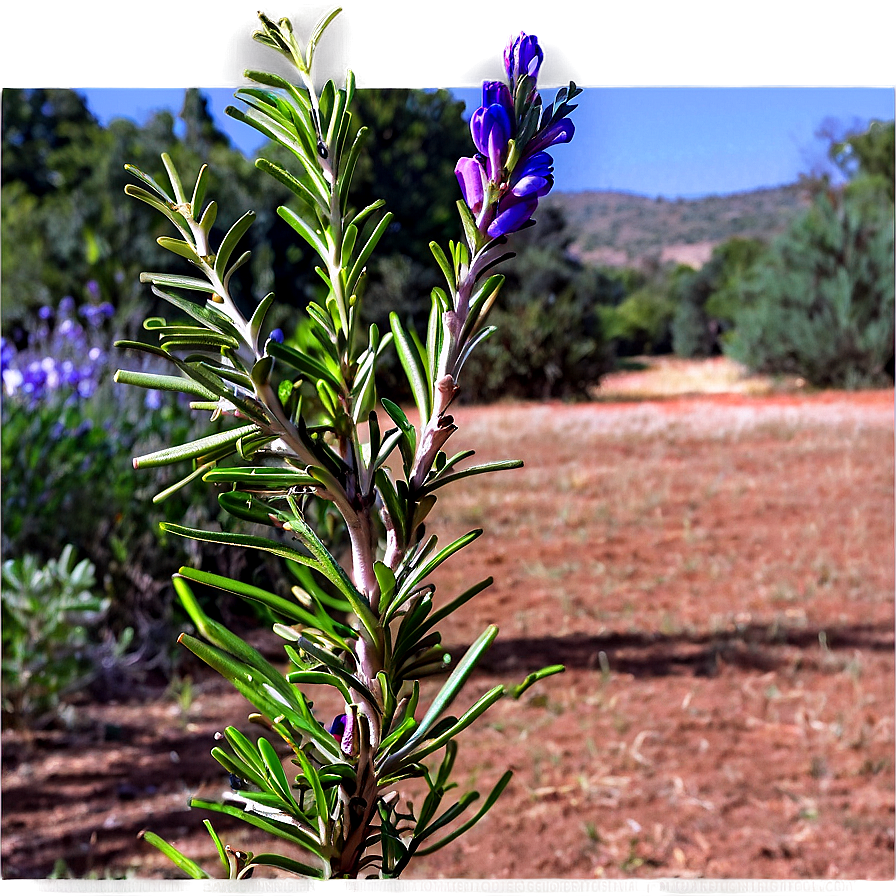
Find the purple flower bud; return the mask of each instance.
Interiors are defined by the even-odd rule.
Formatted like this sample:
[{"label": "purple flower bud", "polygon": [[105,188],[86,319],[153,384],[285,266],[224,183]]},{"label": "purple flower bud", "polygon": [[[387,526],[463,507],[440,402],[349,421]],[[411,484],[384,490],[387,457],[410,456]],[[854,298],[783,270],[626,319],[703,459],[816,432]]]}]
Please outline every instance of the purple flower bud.
[{"label": "purple flower bud", "polygon": [[115,308],[111,303],[107,302],[103,302],[98,306],[98,310],[101,314],[107,318],[111,318],[115,312]]},{"label": "purple flower bud", "polygon": [[509,234],[518,230],[529,221],[537,206],[538,199],[548,193],[553,186],[552,157],[543,151],[526,159],[516,169],[509,185],[510,188],[499,201],[494,219],[489,224],[486,231],[493,238]]},{"label": "purple flower bud", "polygon": [[575,130],[572,120],[568,118],[564,118],[536,133],[526,145],[525,151],[527,155],[535,154],[553,145],[570,142],[573,138]]},{"label": "purple flower bud", "polygon": [[346,714],[342,714],[335,717],[328,730],[333,737],[340,741],[340,746],[343,752],[348,755],[352,755],[353,743],[353,731],[354,725],[353,716]]},{"label": "purple flower bud", "polygon": [[478,158],[470,157],[464,157],[459,160],[456,166],[455,173],[465,202],[474,215],[479,214],[482,208],[487,180],[485,169],[482,163]]},{"label": "purple flower bud", "polygon": [[497,102],[486,107],[481,107],[474,112],[471,121],[471,130],[474,143],[478,151],[487,157],[486,171],[490,182],[499,180],[507,156],[508,142],[512,135],[512,127],[511,120],[503,106]]},{"label": "purple flower bud", "polygon": [[62,369],[62,379],[64,384],[68,386],[76,386],[82,376],[70,359],[63,360]]},{"label": "purple flower bud", "polygon": [[69,314],[73,312],[75,307],[75,300],[70,296],[66,296],[59,302],[59,311],[64,314]]},{"label": "purple flower bud", "polygon": [[508,44],[504,52],[505,71],[511,84],[515,84],[519,77],[527,75],[537,79],[541,64],[543,60],[543,52],[540,47],[536,36],[520,32],[519,36]]},{"label": "purple flower bud", "polygon": [[342,751],[347,755],[354,755],[354,720],[355,718],[353,714],[346,715],[345,729],[342,735],[340,746]]},{"label": "purple flower bud", "polygon": [[100,293],[99,286],[96,280],[90,279],[86,284],[86,288],[93,298],[98,298]]},{"label": "purple flower bud", "polygon": [[44,305],[38,310],[38,315],[42,320],[46,320],[53,316],[53,309],[48,306]]},{"label": "purple flower bud", "polygon": [[487,233],[490,237],[495,238],[517,231],[530,220],[537,207],[538,201],[537,197],[519,198],[510,193],[499,202],[496,216],[487,229]]},{"label": "purple flower bud", "polygon": [[282,343],[284,340],[284,334],[281,328],[276,328],[271,332],[269,336],[269,340],[279,343]]},{"label": "purple flower bud", "polygon": [[504,82],[498,81],[484,81],[482,88],[482,107],[488,107],[496,104],[501,106],[507,114],[509,120],[513,123],[514,117],[514,106],[510,91],[508,87]]},{"label": "purple flower bud", "polygon": [[547,194],[553,186],[552,159],[548,153],[540,152],[528,158],[515,171],[511,183],[510,193],[518,198],[533,197],[539,198]]}]

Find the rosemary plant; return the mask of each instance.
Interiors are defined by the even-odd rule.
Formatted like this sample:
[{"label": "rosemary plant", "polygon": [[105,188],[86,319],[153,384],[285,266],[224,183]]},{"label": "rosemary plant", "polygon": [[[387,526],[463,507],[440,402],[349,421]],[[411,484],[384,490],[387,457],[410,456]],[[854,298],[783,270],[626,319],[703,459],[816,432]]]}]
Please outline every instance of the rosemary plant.
[{"label": "rosemary plant", "polygon": [[[442,488],[466,477],[521,466],[518,460],[464,466],[472,450],[448,457],[443,449],[457,427],[448,410],[458,391],[464,362],[491,330],[485,323],[504,279],[492,269],[509,258],[506,235],[530,225],[538,201],[554,184],[547,147],[572,139],[573,83],[544,109],[535,84],[543,55],[536,38],[522,34],[505,50],[506,82],[487,82],[470,126],[477,153],[457,163],[461,241],[430,246],[447,284],[434,290],[425,341],[392,314],[390,334],[358,325],[365,266],[392,218],[379,201],[357,211],[349,200],[352,175],[364,141],[364,128],[354,132],[350,108],[355,88],[351,71],[340,89],[331,80],[318,94],[311,73],[316,47],[338,10],[323,19],[303,48],[286,18],[275,22],[262,14],[256,40],[287,57],[297,72],[296,82],[260,70],[245,73],[255,85],[235,93],[244,106],[227,111],[293,153],[292,170],[260,158],[256,166],[288,187],[296,198],[278,213],[317,254],[326,298],[307,306],[313,345],[298,349],[264,326],[275,297],[267,294],[246,318],[230,293],[233,275],[250,257],[237,249],[255,214],[249,211],[213,246],[216,203],[205,199],[209,171],[203,166],[189,192],[168,156],[162,157],[170,187],[129,165],[137,181],[125,190],[162,213],[179,234],[158,242],[193,265],[190,274],[150,272],[140,279],[192,320],[174,323],[155,317],[144,323],[159,345],[127,341],[118,344],[163,357],[178,369],[176,376],[119,370],[119,383],[185,392],[199,411],[236,419],[238,426],[134,459],[136,469],[183,462],[191,467],[179,486],[198,479],[223,487],[218,501],[233,516],[273,528],[272,537],[204,531],[166,522],[164,529],[180,536],[266,551],[286,559],[303,583],[288,597],[196,569],[181,568],[173,581],[198,635],[181,634],[180,642],[230,681],[257,710],[248,717],[266,730],[254,743],[233,726],[221,733],[211,753],[230,776],[232,790],[214,801],[193,798],[193,807],[234,816],[286,842],[290,855],[256,854],[226,846],[206,819],[227,878],[246,878],[260,865],[314,878],[400,875],[413,856],[433,852],[471,828],[490,808],[511,779],[506,772],[474,812],[477,793],[468,793],[441,812],[457,750],[456,737],[504,695],[519,697],[531,684],[563,668],[555,665],[530,674],[519,686],[495,686],[458,715],[450,713],[456,697],[498,632],[490,625],[453,668],[432,702],[418,717],[420,680],[450,668],[437,625],[492,583],[489,577],[437,609],[430,578],[435,569],[482,534],[475,530],[440,549],[426,524]],[[277,616],[290,671],[280,672],[250,645],[202,612],[190,583],[231,592],[264,605]],[[396,403],[376,394],[376,362],[389,347],[397,351],[420,415],[416,426]],[[307,520],[314,500],[333,505],[344,522],[351,548],[351,563],[343,568]],[[345,710],[328,723],[316,717],[307,691],[333,688]],[[152,832],[143,833],[192,878],[210,874]],[[395,788],[409,778],[423,778],[428,793],[417,811]]]}]

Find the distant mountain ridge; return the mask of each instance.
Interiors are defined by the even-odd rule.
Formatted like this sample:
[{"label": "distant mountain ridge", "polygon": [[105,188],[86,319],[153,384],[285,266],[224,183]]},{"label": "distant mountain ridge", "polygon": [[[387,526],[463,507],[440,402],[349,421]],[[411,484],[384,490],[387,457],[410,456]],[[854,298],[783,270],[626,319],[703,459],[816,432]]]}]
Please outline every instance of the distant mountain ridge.
[{"label": "distant mountain ridge", "polygon": [[778,187],[691,199],[666,199],[613,191],[586,191],[574,193],[553,193],[543,200],[562,209],[569,225],[578,234],[572,246],[575,255],[585,262],[616,267],[638,267],[657,262],[680,262],[698,268],[708,260],[715,246],[733,237],[749,237],[767,240],[784,230],[794,218],[810,204],[807,192],[802,184],[791,184]]}]

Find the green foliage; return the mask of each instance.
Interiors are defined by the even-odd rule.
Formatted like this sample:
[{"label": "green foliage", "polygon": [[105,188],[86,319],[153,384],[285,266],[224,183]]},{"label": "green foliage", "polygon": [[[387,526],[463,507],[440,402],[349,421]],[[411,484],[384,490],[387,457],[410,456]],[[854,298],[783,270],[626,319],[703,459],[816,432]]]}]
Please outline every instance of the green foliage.
[{"label": "green foliage", "polygon": [[709,262],[696,272],[680,268],[672,288],[676,304],[671,326],[673,350],[681,357],[707,357],[720,352],[724,335],[732,328],[735,315],[744,301],[744,284],[746,276],[762,255],[764,247],[760,240],[733,238],[716,247]]},{"label": "green foliage", "polygon": [[[398,254],[418,264],[429,279],[433,277],[429,247],[430,241],[445,242],[456,230],[455,203],[458,197],[454,168],[458,158],[469,151],[470,131],[463,117],[464,104],[444,90],[427,91],[402,89],[358,91],[352,110],[358,126],[368,128],[364,152],[358,160],[353,179],[352,202],[360,209],[381,198],[393,214],[392,223],[378,250],[382,258]],[[429,292],[424,283],[419,286],[424,299]]]},{"label": "green foliage", "polygon": [[676,308],[671,292],[676,275],[668,275],[664,271],[650,278],[638,277],[628,277],[635,283],[626,283],[626,297],[617,304],[600,305],[599,311],[607,340],[611,341],[617,356],[666,353],[671,349],[671,324]]},{"label": "green foliage", "polygon": [[[105,380],[89,398],[60,394],[33,404],[8,396],[2,401],[2,545],[4,558],[20,558],[28,552],[44,563],[57,556],[69,543],[95,567],[101,592],[116,598],[103,620],[103,629],[119,633],[129,626],[135,630],[135,644],[142,648],[144,663],[169,661],[167,639],[174,622],[168,584],[172,563],[203,564],[213,569],[223,562],[222,551],[211,546],[201,547],[166,534],[157,527],[165,513],[151,499],[177,481],[169,469],[159,469],[144,478],[135,478],[130,458],[136,453],[199,434],[186,406],[164,396],[153,412],[147,407],[145,390],[124,390]],[[217,524],[220,512],[216,502],[197,491],[176,494],[165,509],[193,525]]]},{"label": "green foliage", "polygon": [[549,207],[539,214],[538,241],[532,240],[526,231],[517,236],[514,246],[517,256],[509,268],[501,303],[492,311],[491,322],[496,328],[467,363],[464,369],[468,400],[484,403],[510,397],[525,399],[582,398],[613,365],[612,337],[598,309],[620,299],[624,289],[620,279],[574,261],[567,251],[571,236],[557,210]]},{"label": "green foliage", "polygon": [[180,141],[174,134],[175,119],[167,112],[157,113],[144,127],[120,118],[103,129],[93,118],[80,95],[74,91],[3,89],[2,213],[3,331],[29,327],[31,317],[41,305],[54,305],[62,295],[86,298],[86,282],[96,280],[104,297],[119,309],[118,322],[137,329],[126,321],[139,298],[142,313],[146,310],[145,290],[136,285],[142,265],[157,269],[167,254],[155,241],[162,232],[151,210],[136,202],[124,207],[113,198],[128,183],[125,162],[147,167],[166,150],[178,164],[199,168],[200,160],[214,163],[225,188],[219,198],[222,221],[257,199],[266,210],[259,214],[249,245],[259,250],[251,270],[257,287],[270,290],[277,279],[284,295],[303,294],[312,272],[291,270],[288,282],[281,280],[288,261],[270,265],[287,229],[269,209],[289,194],[275,181],[249,185],[254,178],[254,167],[216,130],[200,93],[188,90],[182,114],[186,137]]},{"label": "green foliage", "polygon": [[127,629],[118,640],[101,641],[97,629],[110,604],[96,593],[95,567],[86,558],[75,564],[75,549],[68,544],[58,557],[42,565],[33,554],[5,561],[2,567],[2,704],[4,720],[18,726],[42,726],[65,714],[64,698],[88,685],[101,671],[104,662],[114,664],[127,648],[132,633]]},{"label": "green foliage", "polygon": [[894,185],[896,185],[896,135],[893,122],[872,121],[866,131],[847,135],[844,139],[835,141],[831,145],[829,154],[841,170],[854,182],[859,179],[871,182],[872,187],[888,194],[890,202],[894,203]]},{"label": "green foliage", "polygon": [[[146,291],[135,286],[140,270],[162,268],[167,253],[155,240],[164,233],[145,204],[116,205],[110,198],[127,183],[125,162],[146,170],[164,150],[182,170],[195,170],[208,161],[211,190],[216,194],[218,222],[233,221],[250,206],[258,215],[242,242],[253,256],[231,285],[238,307],[251,306],[250,281],[257,296],[274,291],[280,298],[270,317],[271,326],[295,327],[290,312],[321,299],[322,284],[314,273],[314,249],[294,240],[289,225],[271,210],[291,196],[288,186],[275,178],[254,179],[252,167],[215,127],[200,91],[187,90],[182,111],[183,139],[174,135],[174,118],[160,112],[144,128],[120,119],[103,128],[92,118],[81,97],[74,91],[8,90],[4,91],[2,241],[4,281],[4,333],[28,331],[37,307],[55,304],[61,295],[85,297],[85,283],[94,279],[118,311],[116,319],[124,334],[135,339],[144,312],[164,314],[161,298],[148,306]],[[355,126],[367,126],[365,149],[355,165],[351,203],[358,210],[381,198],[393,215],[367,268],[362,323],[388,333],[391,311],[419,332],[426,328],[430,293],[442,280],[431,262],[429,242],[446,243],[458,233],[453,211],[458,192],[453,170],[458,157],[469,151],[469,128],[462,115],[463,105],[444,91],[366,90],[357,92],[352,106]],[[523,343],[487,348],[512,375],[519,395],[578,394],[586,377],[598,377],[605,366],[602,341],[587,302],[576,266],[566,265],[566,282],[554,282],[550,289],[566,304],[561,317],[588,331],[571,358],[598,357],[595,364],[563,358],[563,347],[548,336],[534,354],[541,371],[528,377],[522,367],[527,353]],[[529,334],[538,342],[543,325],[551,327],[551,293],[518,292],[518,277],[504,289],[516,308],[531,302]],[[380,370],[382,387],[400,399],[411,397],[396,355],[385,353]],[[263,153],[274,164],[288,169],[293,153],[273,140]],[[568,385],[557,382],[557,371],[572,378]],[[219,240],[224,232],[216,225],[211,232]],[[547,262],[559,270],[563,261]]]},{"label": "green foliage", "polygon": [[[518,460],[461,466],[472,450],[448,457],[443,448],[458,427],[449,412],[472,353],[492,331],[490,314],[505,279],[493,270],[509,257],[504,235],[491,240],[462,201],[457,203],[464,240],[428,246],[444,279],[432,292],[425,336],[393,309],[386,328],[364,322],[360,311],[369,260],[395,219],[378,198],[358,210],[348,199],[365,133],[353,116],[354,80],[350,71],[342,89],[329,81],[318,94],[311,75],[311,56],[333,12],[302,47],[285,18],[276,23],[261,14],[256,39],[290,59],[299,74],[297,84],[263,71],[246,73],[254,85],[235,94],[242,106],[227,111],[278,143],[284,162],[264,157],[255,165],[292,194],[276,211],[317,263],[318,289],[291,341],[272,328],[274,295],[251,303],[234,292],[234,273],[250,263],[249,236],[256,214],[228,217],[229,230],[213,231],[216,210],[206,166],[187,168],[163,153],[164,173],[127,166],[134,181],[124,191],[157,212],[167,224],[158,244],[173,254],[176,267],[141,273],[155,295],[174,306],[175,321],[155,315],[143,322],[150,341],[123,340],[119,346],[168,361],[175,376],[120,371],[118,381],[195,396],[191,407],[226,425],[198,437],[177,439],[134,459],[138,471],[180,464],[182,480],[164,490],[165,500],[201,479],[229,488],[217,500],[229,514],[256,527],[252,533],[164,523],[165,533],[283,558],[300,584],[288,596],[234,578],[183,567],[174,586],[196,630],[179,642],[227,679],[255,707],[249,718],[267,731],[255,741],[228,726],[211,754],[231,777],[232,789],[217,799],[192,799],[191,806],[231,816],[285,841],[291,855],[233,850],[207,825],[227,877],[243,880],[259,865],[314,878],[400,875],[413,855],[439,849],[478,822],[508,784],[507,772],[474,812],[462,817],[480,798],[469,792],[441,811],[457,749],[455,738],[496,702],[562,670],[559,665],[541,669],[516,686],[496,685],[454,716],[454,705],[498,630],[490,625],[462,657],[418,721],[420,679],[445,671],[449,662],[437,625],[490,584],[487,579],[435,610],[432,574],[482,533],[475,529],[440,549],[426,522],[444,487],[462,478],[519,467]],[[205,611],[188,583],[242,596],[270,613],[290,664],[285,673]],[[414,424],[397,404],[379,395],[376,376],[381,357],[394,349],[420,417]],[[540,294],[549,294],[559,274],[530,248],[532,267],[520,276]],[[329,512],[341,518],[351,548],[345,567],[323,539]],[[345,708],[328,726],[316,717],[307,695],[328,687]],[[150,831],[143,834],[191,878],[205,878],[208,873]],[[419,810],[402,801],[395,785],[409,778],[423,778],[428,792]],[[527,121],[540,121],[528,79],[522,78],[518,93]]]},{"label": "green foliage", "polygon": [[860,191],[848,189],[841,194],[823,195],[773,246],[770,253],[745,286],[746,301],[736,316],[736,330],[726,349],[735,358],[760,372],[799,375],[815,386],[849,388],[892,382],[894,290],[893,261],[894,254],[893,207],[886,194]]},{"label": "green foliage", "polygon": [[637,346],[634,351],[630,350],[621,353],[628,354],[654,354],[663,352],[670,340],[669,329],[674,310],[674,306],[668,297],[649,288],[642,288],[629,295],[620,305],[616,307],[606,334],[608,338],[621,340],[631,346]]}]

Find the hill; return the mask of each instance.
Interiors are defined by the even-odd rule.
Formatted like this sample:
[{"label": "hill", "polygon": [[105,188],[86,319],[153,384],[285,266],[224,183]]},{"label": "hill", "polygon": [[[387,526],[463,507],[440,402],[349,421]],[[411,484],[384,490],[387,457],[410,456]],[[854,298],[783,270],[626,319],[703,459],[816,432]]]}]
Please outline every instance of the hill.
[{"label": "hill", "polygon": [[569,225],[579,234],[573,245],[573,252],[581,259],[595,264],[638,267],[655,262],[679,262],[699,267],[708,260],[714,246],[734,236],[768,238],[784,230],[793,218],[809,204],[802,185],[792,184],[779,187],[725,195],[716,195],[693,199],[667,199],[610,191],[551,194],[543,201],[562,208]]}]

